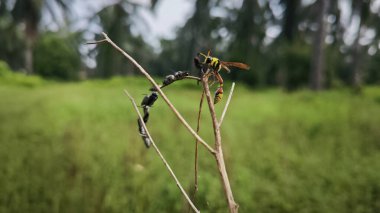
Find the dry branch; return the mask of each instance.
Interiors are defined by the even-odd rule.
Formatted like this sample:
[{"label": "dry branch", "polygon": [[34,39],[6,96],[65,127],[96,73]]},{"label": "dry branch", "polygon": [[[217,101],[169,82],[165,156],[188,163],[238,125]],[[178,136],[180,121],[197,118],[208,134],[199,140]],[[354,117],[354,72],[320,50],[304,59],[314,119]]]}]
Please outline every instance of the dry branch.
[{"label": "dry branch", "polygon": [[235,84],[233,81],[230,91],[229,96],[225,105],[223,112],[219,121],[219,128],[220,128],[224,119],[225,115],[230,103],[234,90]]},{"label": "dry branch", "polygon": [[[198,190],[198,145],[199,141],[197,140],[196,139],[195,150],[195,162],[194,171],[195,169],[194,176],[194,197],[195,199],[195,195]],[[196,128],[197,133],[199,133],[200,127],[200,122],[202,109],[204,97],[204,96],[205,93],[203,91],[201,97],[200,101],[198,114],[197,123],[197,130]]]},{"label": "dry branch", "polygon": [[225,193],[228,204],[229,210],[232,213],[237,213],[238,211],[238,205],[234,200],[234,199],[232,191],[228,177],[224,161],[223,153],[221,143],[221,136],[218,122],[216,116],[214,105],[209,88],[208,81],[208,79],[205,75],[202,79],[203,88],[206,95],[206,100],[207,100],[211,116],[213,125],[215,141],[215,148],[216,152],[215,157],[220,175],[221,176],[223,188]]},{"label": "dry branch", "polygon": [[143,127],[146,131],[147,135],[151,141],[151,143],[153,147],[163,162],[170,174],[172,176],[181,192],[184,196],[187,201],[194,211],[198,213],[200,212],[195,206],[188,196],[178,180],[176,176],[169,165],[164,157],[156,145],[147,128],[144,122],[140,112],[133,98],[126,89],[125,91],[124,89],[125,94],[129,97],[130,101],[131,101],[134,108],[137,113]]},{"label": "dry branch", "polygon": [[170,101],[164,93],[160,88],[160,87],[149,74],[147,71],[128,54],[124,51],[111,40],[105,32],[102,33],[105,38],[105,39],[97,41],[89,42],[87,43],[90,44],[97,44],[105,42],[107,42],[110,44],[136,66],[141,73],[149,80],[156,89],[157,91],[168,105],[180,121],[190,132],[193,136],[213,154],[215,154],[215,150],[204,141],[191,127]]},{"label": "dry branch", "polygon": [[[146,71],[130,56],[119,47],[104,33],[102,33],[105,38],[101,40],[92,42],[88,42],[88,44],[97,44],[105,42],[110,44],[136,66],[141,73],[150,81],[156,90],[161,96],[184,126],[185,126],[196,139],[196,150],[197,148],[198,141],[207,148],[209,152],[213,154],[216,160],[226,198],[230,213],[238,213],[238,206],[234,199],[227,173],[223,156],[223,152],[221,142],[220,126],[223,120],[229,105],[234,89],[234,83],[232,86],[229,97],[225,106],[225,107],[219,123],[216,117],[213,100],[212,100],[207,76],[202,76],[203,92],[206,97],[212,119],[215,141],[215,149],[208,145],[190,126],[176,109],[167,97],[163,92],[160,87]],[[125,92],[131,100],[134,107],[138,114],[140,120],[147,133],[148,136],[151,141],[154,148],[174,179],[177,185],[195,212],[199,212],[194,205],[180,184],[178,180],[163,156],[162,155],[152,139],[139,111],[135,102],[125,89]],[[198,120],[198,128],[199,124],[200,114]],[[203,94],[202,99],[203,101]],[[197,173],[197,166],[196,171]]]}]

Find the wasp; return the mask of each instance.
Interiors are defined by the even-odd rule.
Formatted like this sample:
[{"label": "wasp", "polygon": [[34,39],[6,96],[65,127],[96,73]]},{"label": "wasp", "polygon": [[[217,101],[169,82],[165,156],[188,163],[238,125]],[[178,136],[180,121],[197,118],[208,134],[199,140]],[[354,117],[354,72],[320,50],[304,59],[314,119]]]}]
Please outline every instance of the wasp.
[{"label": "wasp", "polygon": [[[223,79],[219,73],[219,72],[222,68],[226,70],[228,73],[231,72],[230,67],[233,67],[238,68],[244,70],[248,70],[251,68],[246,64],[238,62],[231,62],[223,61],[215,57],[211,56],[211,51],[208,51],[207,55],[206,55],[202,53],[198,53],[198,57],[194,58],[195,67],[200,68],[202,73],[208,76],[213,75],[215,76],[219,83],[219,86],[215,93],[214,98],[214,104],[217,104],[222,99],[223,95]],[[199,56],[203,56],[205,61],[201,62]]]}]

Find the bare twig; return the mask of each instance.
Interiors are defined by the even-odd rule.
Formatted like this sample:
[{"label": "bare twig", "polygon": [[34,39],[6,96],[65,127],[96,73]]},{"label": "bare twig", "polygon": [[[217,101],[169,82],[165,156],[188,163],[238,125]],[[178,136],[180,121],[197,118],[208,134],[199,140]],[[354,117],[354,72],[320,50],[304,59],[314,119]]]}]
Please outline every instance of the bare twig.
[{"label": "bare twig", "polygon": [[178,180],[176,176],[169,165],[164,157],[159,150],[149,132],[144,122],[143,123],[143,119],[133,98],[129,93],[127,90],[124,90],[125,93],[129,98],[132,103],[134,108],[137,113],[143,127],[146,131],[147,135],[151,141],[151,143],[153,147],[163,162],[170,174],[172,176],[181,192],[184,196],[187,201],[194,211],[198,213],[200,212],[195,206],[188,196]]},{"label": "bare twig", "polygon": [[218,168],[222,181],[222,183],[226,197],[230,213],[237,213],[238,211],[238,205],[234,200],[234,199],[232,191],[228,177],[224,161],[223,153],[221,143],[221,136],[218,122],[216,116],[214,105],[209,88],[208,81],[208,79],[205,75],[202,79],[202,82],[209,108],[212,119],[213,127],[214,131],[215,143],[216,154],[214,155],[217,163]]},{"label": "bare twig", "polygon": [[[198,190],[198,145],[199,141],[197,140],[196,139],[195,148],[195,163],[194,170],[195,168],[194,176],[195,180],[194,178],[194,197],[195,199],[195,195]],[[197,130],[196,128],[197,133],[199,133],[200,127],[200,122],[202,109],[204,97],[204,96],[205,93],[203,91],[201,97],[200,101],[198,114],[197,125]]]},{"label": "bare twig", "polygon": [[[209,88],[207,76],[203,76],[201,80],[202,82],[204,91],[203,92],[206,96],[212,120],[214,132],[215,142],[215,149],[208,145],[190,126],[176,109],[167,97],[163,92],[160,87],[149,74],[146,70],[140,66],[136,61],[113,42],[107,35],[108,34],[103,33],[104,39],[99,41],[89,42],[91,44],[97,44],[107,42],[113,46],[117,50],[122,54],[135,65],[142,74],[151,82],[154,87],[171,109],[177,117],[182,123],[199,142],[207,148],[209,152],[215,156],[216,161],[221,178],[223,187],[226,197],[230,213],[238,213],[238,206],[234,200],[225,165],[221,143],[220,125],[222,122],[229,104],[232,95],[232,91],[230,92],[230,96],[227,102],[223,113],[221,119],[219,123],[216,117],[214,106]],[[143,127],[146,131],[148,136],[151,141],[154,148],[176,182],[177,185],[195,212],[199,212],[189,198],[176,177],[170,167],[166,161],[155,144],[148,131],[136,104],[132,98],[126,90],[125,92],[129,97],[132,102],[134,107],[138,114]]]},{"label": "bare twig", "polygon": [[199,81],[201,81],[201,78],[193,76],[187,76],[183,78],[198,80]]},{"label": "bare twig", "polygon": [[[191,79],[200,81],[201,79],[199,77],[191,76],[185,76],[184,79]],[[162,89],[172,84],[168,84],[166,85],[159,85],[161,89]],[[152,91],[152,89],[156,90],[153,86],[151,89]]]},{"label": "bare twig", "polygon": [[215,155],[216,151],[201,138],[191,127],[170,101],[164,93],[160,88],[160,87],[149,74],[147,71],[128,54],[124,51],[111,40],[105,32],[102,33],[105,38],[105,39],[99,41],[93,42],[91,43],[95,43],[95,44],[104,42],[105,41],[112,45],[112,46],[122,54],[137,67],[140,72],[149,80],[156,89],[159,94],[161,95],[164,100],[180,121],[190,132],[194,137],[198,140],[207,148],[209,152]]},{"label": "bare twig", "polygon": [[86,44],[97,44],[105,42],[107,42],[107,39],[101,39],[103,40],[93,41],[86,42]]},{"label": "bare twig", "polygon": [[[199,142],[200,141],[196,140],[195,146],[195,150],[194,167],[194,189],[192,199],[193,200],[195,201],[196,197],[196,194],[198,190],[198,146]],[[203,104],[204,97],[204,93],[202,90],[202,93],[199,106],[197,122],[197,128],[196,130],[198,134],[200,130],[200,124],[202,108]],[[190,211],[190,207],[189,205],[189,210],[187,211]]]},{"label": "bare twig", "polygon": [[230,91],[229,96],[225,105],[223,112],[219,121],[219,128],[220,128],[224,119],[225,115],[230,103],[233,93],[235,85],[235,84],[233,81]]}]

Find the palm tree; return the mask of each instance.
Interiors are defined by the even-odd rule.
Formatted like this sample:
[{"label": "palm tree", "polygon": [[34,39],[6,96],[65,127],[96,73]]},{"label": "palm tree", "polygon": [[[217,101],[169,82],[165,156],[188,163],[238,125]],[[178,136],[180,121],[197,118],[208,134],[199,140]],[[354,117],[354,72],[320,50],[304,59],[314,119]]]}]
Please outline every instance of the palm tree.
[{"label": "palm tree", "polygon": [[60,8],[64,12],[69,11],[69,5],[74,0],[16,0],[13,7],[12,12],[13,19],[18,23],[23,23],[25,27],[24,28],[24,33],[26,45],[25,54],[25,63],[24,65],[28,74],[33,74],[33,48],[38,36],[38,27],[40,23],[43,12],[48,12],[57,22],[57,12],[54,8]]}]

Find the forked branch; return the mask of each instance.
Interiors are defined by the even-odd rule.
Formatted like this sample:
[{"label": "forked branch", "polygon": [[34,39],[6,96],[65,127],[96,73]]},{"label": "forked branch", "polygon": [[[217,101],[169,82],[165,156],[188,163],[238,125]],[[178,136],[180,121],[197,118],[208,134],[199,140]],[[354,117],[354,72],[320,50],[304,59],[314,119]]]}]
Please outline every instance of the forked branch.
[{"label": "forked branch", "polygon": [[230,213],[237,213],[238,211],[238,204],[235,202],[227,173],[224,161],[223,152],[221,144],[222,142],[221,137],[219,125],[220,127],[220,125],[216,117],[216,115],[214,105],[209,88],[208,81],[208,79],[205,75],[202,79],[202,82],[203,86],[210,112],[212,120],[214,132],[215,142],[215,146],[216,152],[215,157],[220,175],[222,182],[223,187],[228,205]]},{"label": "forked branch", "polygon": [[[149,80],[155,89],[161,96],[180,121],[196,139],[196,145],[199,142],[206,147],[208,151],[214,155],[218,168],[229,209],[231,213],[238,213],[238,206],[234,200],[225,165],[223,156],[223,152],[221,142],[220,126],[223,121],[225,115],[229,105],[233,92],[235,83],[233,84],[230,93],[219,123],[216,117],[214,105],[209,88],[208,78],[206,75],[202,76],[203,93],[206,95],[206,99],[208,104],[212,120],[215,139],[215,149],[208,145],[190,126],[182,116],[176,109],[158,85],[145,69],[140,66],[135,60],[119,47],[104,33],[102,33],[105,39],[87,43],[90,44],[97,44],[105,42],[110,44],[136,66],[141,73]],[[199,212],[185,192],[175,175],[155,144],[146,126],[134,100],[125,89],[125,92],[130,99],[139,117],[141,124],[146,131],[151,143],[170,173],[179,188],[194,211]]]},{"label": "forked branch", "polygon": [[142,66],[138,63],[128,54],[124,51],[111,40],[106,33],[103,32],[104,39],[97,41],[88,42],[87,44],[97,44],[101,43],[106,42],[110,44],[123,55],[138,68],[138,69],[151,83],[156,89],[157,91],[168,105],[180,121],[197,140],[208,149],[210,153],[215,154],[215,150],[204,141],[191,127],[170,101],[160,87],[149,74]]}]

